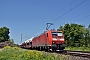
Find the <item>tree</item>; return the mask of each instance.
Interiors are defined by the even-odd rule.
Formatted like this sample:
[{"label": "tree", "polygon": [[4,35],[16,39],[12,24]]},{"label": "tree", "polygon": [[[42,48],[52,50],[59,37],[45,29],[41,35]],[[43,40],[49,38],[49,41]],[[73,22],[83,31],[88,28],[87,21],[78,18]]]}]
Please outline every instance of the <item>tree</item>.
[{"label": "tree", "polygon": [[84,37],[85,39],[86,30],[84,26],[82,25],[76,24],[72,23],[74,24],[67,24],[69,23],[65,24],[64,26],[60,26],[58,30],[62,30],[64,34],[66,42],[66,45],[69,46],[74,46],[72,47],[79,46],[77,47],[82,46],[85,44],[85,40]]},{"label": "tree", "polygon": [[1,27],[0,30],[0,42],[8,41],[9,37],[10,39],[9,35],[10,31],[9,33],[9,28],[5,27]]}]

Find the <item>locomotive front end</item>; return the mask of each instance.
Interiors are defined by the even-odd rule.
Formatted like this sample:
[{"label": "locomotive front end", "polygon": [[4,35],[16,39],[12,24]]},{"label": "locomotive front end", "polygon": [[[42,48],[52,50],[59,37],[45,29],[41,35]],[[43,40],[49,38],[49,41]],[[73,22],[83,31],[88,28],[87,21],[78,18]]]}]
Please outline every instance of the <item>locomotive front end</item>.
[{"label": "locomotive front end", "polygon": [[63,50],[65,47],[65,41],[64,36],[62,32],[63,31],[55,31],[51,32],[52,34],[52,50],[56,50],[54,51],[59,50]]}]

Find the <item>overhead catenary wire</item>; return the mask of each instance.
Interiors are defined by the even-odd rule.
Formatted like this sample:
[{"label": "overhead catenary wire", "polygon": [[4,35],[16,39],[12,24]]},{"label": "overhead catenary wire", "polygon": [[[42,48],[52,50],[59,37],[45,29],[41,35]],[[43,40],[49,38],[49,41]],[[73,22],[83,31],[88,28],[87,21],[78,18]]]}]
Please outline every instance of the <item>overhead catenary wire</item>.
[{"label": "overhead catenary wire", "polygon": [[[85,2],[87,0],[85,0],[83,1],[77,5],[66,12],[54,20],[51,21],[53,22],[63,16],[71,11]],[[75,0],[72,1],[72,2],[63,9],[61,11],[63,10],[74,2]]]},{"label": "overhead catenary wire", "polygon": [[52,17],[51,18],[51,19],[60,13],[72,4],[75,0],[72,1],[62,9]]},{"label": "overhead catenary wire", "polygon": [[83,1],[74,7],[64,13],[60,16],[51,22],[53,22],[57,20],[71,11],[76,8],[82,4],[86,1],[88,0],[85,0]]},{"label": "overhead catenary wire", "polygon": [[[85,13],[89,12],[90,10],[86,10],[88,11],[83,12],[80,14],[75,17],[78,17],[84,14]],[[76,18],[74,18],[69,19],[72,20]]]},{"label": "overhead catenary wire", "polygon": [[82,20],[88,17],[90,17],[90,15],[88,15],[84,17],[74,21],[74,22]]},{"label": "overhead catenary wire", "polygon": [[44,26],[33,33],[35,34],[32,36],[37,36],[35,35],[38,31],[42,31],[40,30],[46,27]]},{"label": "overhead catenary wire", "polygon": [[[57,15],[68,7],[76,0],[74,0],[72,1],[61,10],[56,14],[52,17],[51,18],[51,19]],[[40,29],[37,28],[36,30],[38,30],[34,32],[36,33],[42,29],[42,28],[46,28],[44,26],[40,28],[39,26]],[[33,36],[35,36],[34,34]]]},{"label": "overhead catenary wire", "polygon": [[[68,7],[76,0],[74,0],[72,1],[62,9],[52,17],[51,18],[51,19],[57,15]],[[42,29],[43,28],[44,28],[46,27],[42,27],[40,28],[39,26],[40,29],[38,31],[38,28],[36,29],[37,31],[34,32],[36,33]],[[35,35],[34,34],[34,36],[35,36]]]},{"label": "overhead catenary wire", "polygon": [[[51,21],[53,22],[57,20],[68,13],[82,4],[86,1],[88,0],[85,0],[83,1],[74,7],[64,13],[60,16],[54,20]],[[55,16],[59,13],[61,12],[74,2],[76,0],[74,0],[68,5],[55,15]],[[41,29],[35,32],[35,33],[41,30]],[[83,18],[85,18],[89,17],[87,16],[85,17]],[[80,20],[84,19],[82,18],[83,19],[78,19]],[[54,17],[53,15],[52,19]],[[43,26],[42,28],[44,28]],[[90,16],[90,15],[89,14],[89,16]],[[77,21],[78,21],[78,20],[77,19]],[[34,34],[34,36],[35,36],[35,35]]]}]

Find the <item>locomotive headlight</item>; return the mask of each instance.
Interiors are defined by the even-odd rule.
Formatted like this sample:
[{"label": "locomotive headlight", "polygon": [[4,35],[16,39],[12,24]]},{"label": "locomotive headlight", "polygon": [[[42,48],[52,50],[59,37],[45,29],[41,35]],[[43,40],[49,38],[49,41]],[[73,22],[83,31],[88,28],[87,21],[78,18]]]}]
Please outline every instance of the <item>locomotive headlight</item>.
[{"label": "locomotive headlight", "polygon": [[54,41],[53,43],[55,43]]}]

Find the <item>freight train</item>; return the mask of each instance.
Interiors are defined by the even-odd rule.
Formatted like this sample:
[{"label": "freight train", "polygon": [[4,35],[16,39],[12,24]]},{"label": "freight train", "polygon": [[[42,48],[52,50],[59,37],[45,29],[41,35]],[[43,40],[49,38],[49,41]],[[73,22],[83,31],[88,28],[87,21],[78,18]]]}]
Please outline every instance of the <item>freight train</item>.
[{"label": "freight train", "polygon": [[47,31],[38,36],[35,37],[31,39],[31,42],[30,40],[25,42],[20,45],[20,47],[25,48],[35,49],[40,50],[50,51],[63,50],[65,47],[65,41],[64,36],[62,31],[48,30]]}]

